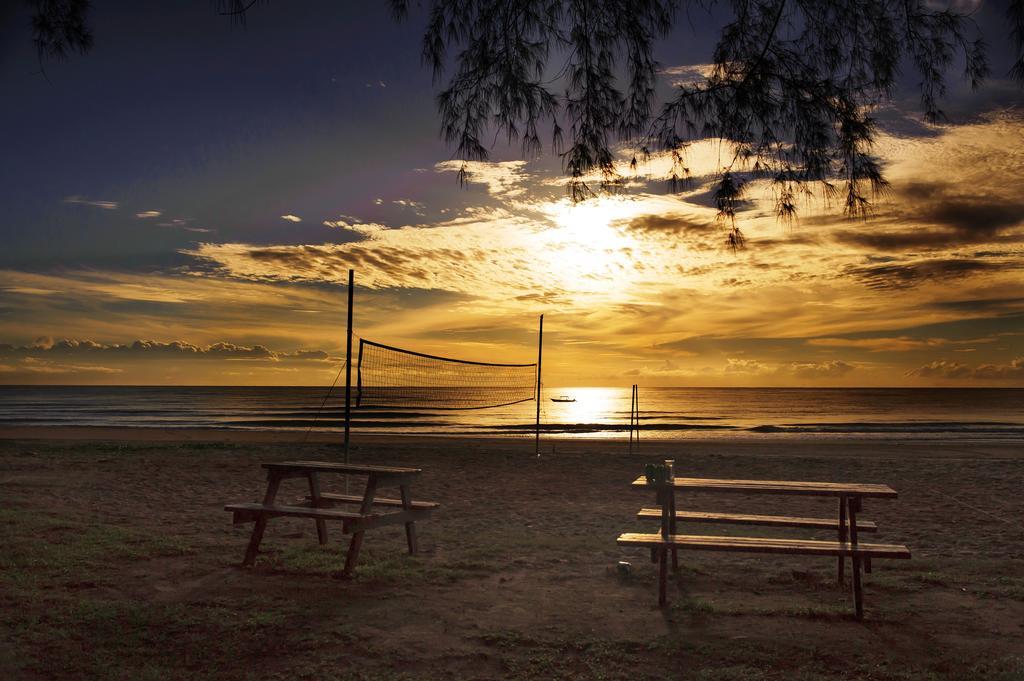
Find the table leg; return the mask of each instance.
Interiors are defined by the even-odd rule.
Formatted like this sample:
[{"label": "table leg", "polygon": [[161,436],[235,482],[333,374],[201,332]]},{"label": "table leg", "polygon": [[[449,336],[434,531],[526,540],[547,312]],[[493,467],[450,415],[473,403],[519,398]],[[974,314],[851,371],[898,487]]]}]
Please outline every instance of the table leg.
[{"label": "table leg", "polygon": [[[417,539],[414,521],[405,522],[405,527],[408,547],[410,555],[414,555],[417,551]],[[400,486],[402,504],[404,510],[409,511],[413,509],[411,498],[408,485],[404,484]]]},{"label": "table leg", "polygon": [[[320,488],[318,476],[315,471],[309,471],[307,475],[309,484],[311,500],[313,507],[321,507],[321,501]],[[315,521],[319,544],[325,546],[328,542],[328,538],[326,524],[323,519],[316,519]]]},{"label": "table leg", "polygon": [[[669,504],[669,534],[673,535],[677,534],[676,522],[676,513],[675,492],[674,487],[669,487],[667,494]],[[678,570],[678,549],[674,547],[671,549],[672,559],[672,567],[673,571]]]},{"label": "table leg", "polygon": [[669,534],[669,504],[668,497],[669,493],[666,487],[662,486],[658,491],[658,504],[660,505],[661,513],[661,525],[660,530],[663,538],[667,538]]},{"label": "table leg", "polygon": [[[266,513],[261,513],[256,520],[248,546],[243,561],[243,566],[253,566],[268,520]],[[263,501],[263,505],[272,505],[275,500],[281,481],[281,477],[276,471],[268,471],[268,484]]]},{"label": "table leg", "polygon": [[[356,564],[363,539],[365,531],[360,530],[353,533],[346,557],[344,572],[345,576],[351,576]],[[368,515],[371,511],[377,484],[377,480],[375,475],[371,474],[368,477],[363,500],[360,509],[360,515]]]},{"label": "table leg", "polygon": [[667,600],[666,594],[667,580],[667,555],[668,551],[667,547],[662,547],[659,551],[659,606],[665,605]]},{"label": "table leg", "polygon": [[[868,574],[872,573],[871,557],[866,555],[863,559],[863,563],[864,573]],[[858,503],[858,512],[863,510],[862,506],[863,500],[861,499]]]},{"label": "table leg", "polygon": [[[847,498],[844,496],[839,496],[839,503],[838,534],[838,541],[843,544],[847,539],[847,521],[846,517],[847,505]],[[841,585],[844,583],[845,557],[841,554],[837,560],[837,583]]]},{"label": "table leg", "polygon": [[[861,576],[861,557],[855,552],[852,558],[853,582],[853,586],[856,616],[858,620],[863,619],[863,600]],[[850,543],[852,547],[856,548],[858,541],[856,519],[856,515],[860,508],[860,497],[850,498],[848,503],[849,509],[849,521]]]},{"label": "table leg", "polygon": [[[665,492],[664,488],[658,488],[656,492],[656,504],[661,508],[661,523],[660,530],[662,537],[668,537],[667,509],[665,501]],[[650,553],[651,562],[656,564],[659,560],[661,555],[659,548],[651,548]]]}]

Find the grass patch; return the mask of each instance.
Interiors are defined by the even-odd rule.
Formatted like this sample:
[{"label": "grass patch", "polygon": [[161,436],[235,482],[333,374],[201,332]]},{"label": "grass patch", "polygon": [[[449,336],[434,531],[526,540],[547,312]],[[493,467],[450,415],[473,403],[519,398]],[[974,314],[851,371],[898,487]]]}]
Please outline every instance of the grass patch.
[{"label": "grass patch", "polygon": [[[386,552],[375,553],[364,548],[360,555],[353,577],[354,582],[378,584],[437,584],[450,583],[464,577],[492,573],[492,566],[473,562],[455,561],[448,563],[441,563],[419,556],[410,556],[401,548],[390,549]],[[306,543],[290,545],[279,552],[269,556],[273,569],[285,572],[335,578],[344,577],[345,548],[339,544],[324,546]]]},{"label": "grass patch", "polygon": [[1024,657],[1018,656],[1013,656],[982,663],[972,668],[968,674],[968,681],[1021,681],[1024,677]]},{"label": "grass patch", "polygon": [[771,678],[761,669],[745,665],[732,665],[722,667],[705,669],[699,670],[694,678],[698,681],[761,681]]},{"label": "grass patch", "polygon": [[261,657],[279,647],[281,625],[288,617],[288,613],[277,610],[250,611],[215,607],[176,605],[158,605],[136,601],[107,601],[95,599],[80,599],[54,609],[40,620],[37,627],[23,630],[23,637],[31,644],[48,640],[50,646],[69,652],[87,650],[89,655],[72,654],[50,655],[27,666],[34,671],[62,676],[100,679],[145,678],[180,678],[184,670],[193,678],[211,677],[230,667],[237,656]]},{"label": "grass patch", "polygon": [[908,579],[919,584],[927,586],[936,586],[943,587],[947,586],[949,582],[955,580],[955,576],[938,571],[929,571],[910,575],[909,574]]},{"label": "grass patch", "polygon": [[676,612],[684,613],[690,615],[706,615],[723,612],[712,602],[704,599],[696,598],[687,598],[671,603],[671,609]]},{"label": "grass patch", "polygon": [[179,538],[151,535],[98,522],[86,522],[15,509],[0,510],[0,544],[5,548],[0,554],[0,583],[22,590],[38,587],[42,583],[75,586],[83,581],[99,583],[114,578],[114,570],[122,563],[162,557],[186,555],[192,553],[191,547]]},{"label": "grass patch", "polygon": [[481,642],[498,650],[504,678],[514,680],[547,679],[573,681],[633,678],[664,678],[665,671],[672,668],[671,664],[661,668],[650,665],[648,656],[653,646],[641,642],[600,639],[582,639],[558,637],[536,637],[509,630],[486,632],[478,637]]},{"label": "grass patch", "polygon": [[766,606],[753,603],[733,603],[690,597],[672,602],[670,606],[671,610],[682,614],[700,616],[716,615],[729,616],[780,616],[807,619],[844,619],[853,617],[852,604],[811,603],[803,605],[790,603],[773,606]]},{"label": "grass patch", "polygon": [[[338,651],[365,651],[362,637],[335,612],[314,612],[289,599],[262,598],[222,599],[200,603],[158,604],[136,600],[107,600],[96,598],[52,599],[43,613],[8,627],[17,650],[47,650],[44,656],[22,656],[19,662],[23,670],[48,678],[76,678],[112,681],[119,679],[234,679],[247,677],[246,669],[265,670],[252,678],[336,678],[323,674],[324,669],[330,669]],[[312,659],[316,670],[310,669],[308,676],[291,672],[276,676],[269,674],[277,660],[291,657]]]},{"label": "grass patch", "polygon": [[1006,598],[1011,600],[1024,602],[1024,584],[1018,583],[1007,583],[990,586],[984,586],[979,590],[974,593],[983,597],[1001,599]]}]

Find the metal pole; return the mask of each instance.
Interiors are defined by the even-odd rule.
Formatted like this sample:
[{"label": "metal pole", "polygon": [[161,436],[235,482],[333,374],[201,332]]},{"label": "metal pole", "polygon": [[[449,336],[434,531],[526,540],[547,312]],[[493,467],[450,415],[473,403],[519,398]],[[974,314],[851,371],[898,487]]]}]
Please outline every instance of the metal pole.
[{"label": "metal pole", "polygon": [[352,345],[353,301],[354,279],[354,270],[350,269],[348,273],[348,300],[347,323],[346,358],[345,414],[344,435],[344,462],[349,463],[350,428],[351,406],[351,367]]},{"label": "metal pole", "polygon": [[630,410],[629,433],[629,453],[632,454],[633,450],[634,421],[636,389],[636,386],[635,384],[631,386],[631,401]]},{"label": "metal pole", "polygon": [[641,451],[640,450],[640,385],[639,383],[632,387],[637,391],[637,452]]},{"label": "metal pole", "polygon": [[540,457],[540,421],[541,401],[542,397],[541,393],[542,359],[542,344],[544,315],[542,314],[540,318],[538,341],[537,381],[536,396],[536,419],[535,452],[536,456]]}]

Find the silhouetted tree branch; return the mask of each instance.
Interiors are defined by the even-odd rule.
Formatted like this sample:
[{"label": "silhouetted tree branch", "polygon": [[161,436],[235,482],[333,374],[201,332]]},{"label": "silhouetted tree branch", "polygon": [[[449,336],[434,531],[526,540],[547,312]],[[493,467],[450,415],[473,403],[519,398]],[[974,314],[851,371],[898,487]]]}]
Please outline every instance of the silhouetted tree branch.
[{"label": "silhouetted tree branch", "polygon": [[73,52],[85,53],[93,46],[93,37],[86,21],[90,5],[89,0],[35,0],[32,21],[32,36],[41,64],[47,59],[64,60]]},{"label": "silhouetted tree branch", "polygon": [[[735,153],[720,171],[715,195],[720,217],[732,226],[732,244],[743,244],[734,217],[745,187],[737,172],[769,179],[775,193],[777,216],[788,221],[796,215],[799,197],[818,187],[827,198],[843,196],[845,214],[861,218],[870,211],[872,197],[887,187],[880,165],[870,150],[878,132],[872,111],[892,98],[900,68],[909,65],[920,79],[920,105],[928,121],[940,120],[948,73],[958,59],[973,89],[979,87],[989,71],[984,41],[971,16],[924,0],[485,0],[423,0],[427,21],[421,52],[437,83],[451,70],[437,97],[442,136],[463,160],[487,160],[490,134],[519,143],[524,156],[543,153],[542,133],[550,135],[550,148],[562,158],[574,202],[621,185],[615,148],[635,148],[631,166],[658,150],[673,160],[667,180],[674,191],[690,174],[685,162],[687,146],[698,139],[719,138],[729,142]],[[654,43],[670,35],[681,9],[708,9],[713,6],[729,9],[731,19],[722,30],[710,65],[697,81],[677,84],[667,102],[656,102],[658,66],[652,58]],[[93,39],[86,20],[90,4],[85,0],[34,0],[33,36],[41,61],[90,50]],[[1024,0],[1008,0],[1007,18],[1016,60],[1008,74],[1024,85]],[[241,21],[258,0],[217,0],[219,11]],[[390,0],[396,19],[408,16],[410,0]]]},{"label": "silhouetted tree branch", "polygon": [[[422,54],[438,80],[448,67],[454,70],[438,96],[443,136],[465,160],[487,160],[489,150],[479,140],[491,128],[523,142],[523,154],[539,152],[538,126],[542,119],[554,133],[552,148],[561,154],[574,201],[622,183],[615,163],[617,142],[637,150],[630,166],[654,151],[668,152],[673,162],[668,179],[673,190],[690,174],[685,162],[687,145],[698,139],[719,138],[730,142],[736,153],[720,172],[715,196],[720,216],[732,225],[732,244],[743,243],[733,220],[745,187],[737,171],[769,179],[775,192],[777,216],[790,221],[796,214],[798,197],[818,186],[827,198],[842,196],[846,214],[862,218],[870,209],[872,197],[887,187],[879,163],[870,152],[878,130],[871,111],[892,98],[900,67],[909,65],[920,76],[920,99],[925,118],[934,122],[944,117],[939,107],[954,60],[963,59],[965,77],[977,89],[988,73],[984,42],[971,16],[921,0],[725,0],[687,3],[665,0],[431,0]],[[681,8],[713,6],[728,7],[732,18],[723,29],[707,73],[698,81],[676,85],[672,97],[656,107],[654,83],[658,68],[651,57],[654,42],[670,34]],[[1010,0],[1011,36],[1019,57],[1010,75],[1024,83],[1024,0]],[[391,0],[397,17],[408,14],[409,0]],[[569,130],[569,147],[563,152],[558,144],[563,127]],[[552,60],[565,59],[555,78],[548,77]],[[558,95],[551,83],[565,88]]]}]

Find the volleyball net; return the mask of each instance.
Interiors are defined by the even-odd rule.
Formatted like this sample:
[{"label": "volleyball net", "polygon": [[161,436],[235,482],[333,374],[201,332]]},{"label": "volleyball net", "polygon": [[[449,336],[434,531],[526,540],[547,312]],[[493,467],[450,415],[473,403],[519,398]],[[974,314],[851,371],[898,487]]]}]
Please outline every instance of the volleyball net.
[{"label": "volleyball net", "polygon": [[537,364],[487,363],[435,356],[360,339],[357,364],[356,407],[413,407],[450,410],[480,409],[510,405],[537,399]]}]

